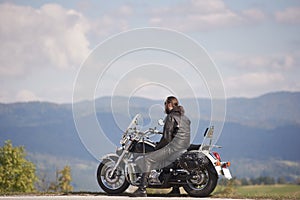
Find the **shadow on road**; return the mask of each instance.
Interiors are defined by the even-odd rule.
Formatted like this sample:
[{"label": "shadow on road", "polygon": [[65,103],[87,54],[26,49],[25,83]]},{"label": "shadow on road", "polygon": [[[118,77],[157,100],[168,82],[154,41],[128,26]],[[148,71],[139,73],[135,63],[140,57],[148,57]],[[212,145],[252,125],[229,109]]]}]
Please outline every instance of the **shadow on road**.
[{"label": "shadow on road", "polygon": [[[68,192],[70,193],[66,193],[62,195],[76,195],[81,196],[79,195],[86,196],[129,196],[132,194],[130,193],[125,193],[112,195],[102,192]],[[161,194],[150,194],[152,193],[148,194],[147,193],[148,197],[190,197],[186,194],[175,195]]]}]

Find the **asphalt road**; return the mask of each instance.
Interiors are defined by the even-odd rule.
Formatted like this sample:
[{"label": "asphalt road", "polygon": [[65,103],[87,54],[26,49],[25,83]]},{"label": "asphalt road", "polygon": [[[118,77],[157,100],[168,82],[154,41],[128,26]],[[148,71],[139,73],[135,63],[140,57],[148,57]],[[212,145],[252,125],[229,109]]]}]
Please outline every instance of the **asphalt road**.
[{"label": "asphalt road", "polygon": [[[94,195],[67,195],[65,196],[0,196],[0,199],[7,200],[97,200],[143,200],[146,198],[142,198],[123,196],[114,196]],[[199,200],[199,198],[185,197],[156,197],[158,196],[153,197],[149,196],[151,197],[147,197],[147,199],[152,200],[168,200],[172,199],[193,200]],[[201,200],[210,200],[214,198],[212,198],[201,198]],[[228,199],[221,199],[219,198],[215,200],[230,200]],[[236,199],[234,200],[239,200],[237,199]]]}]

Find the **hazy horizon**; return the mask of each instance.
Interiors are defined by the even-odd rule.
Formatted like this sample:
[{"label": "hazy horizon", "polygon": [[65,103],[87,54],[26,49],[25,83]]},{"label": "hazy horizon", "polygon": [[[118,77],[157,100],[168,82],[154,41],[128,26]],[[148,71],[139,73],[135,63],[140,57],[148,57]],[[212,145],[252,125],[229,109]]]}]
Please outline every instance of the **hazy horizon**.
[{"label": "hazy horizon", "polygon": [[[227,97],[226,100],[233,99],[240,99],[238,98],[245,99],[251,99],[258,98],[262,96],[270,94],[283,93],[300,93],[300,91],[289,91],[285,90],[287,91],[272,91],[268,92],[255,96],[248,97],[244,96],[239,96]],[[6,102],[0,102],[0,104],[6,104],[25,103],[46,103],[61,104],[59,105],[66,104],[71,104],[73,103],[72,101],[68,102],[60,102],[48,101],[32,100],[30,101],[24,101]],[[138,98],[150,100],[155,101],[162,101],[162,102],[166,99],[164,98],[152,98],[141,96],[132,96],[129,98]],[[99,97],[94,98],[96,99],[88,100],[84,100],[76,102],[73,102],[75,103],[79,103],[87,101],[94,101],[98,99],[107,98],[111,98],[111,96],[101,96]],[[197,99],[211,100],[210,99],[209,97],[197,97]],[[123,96],[117,95],[113,97],[122,98],[128,98],[127,96]],[[195,99],[192,97],[185,97],[183,98],[179,98],[182,99]]]}]

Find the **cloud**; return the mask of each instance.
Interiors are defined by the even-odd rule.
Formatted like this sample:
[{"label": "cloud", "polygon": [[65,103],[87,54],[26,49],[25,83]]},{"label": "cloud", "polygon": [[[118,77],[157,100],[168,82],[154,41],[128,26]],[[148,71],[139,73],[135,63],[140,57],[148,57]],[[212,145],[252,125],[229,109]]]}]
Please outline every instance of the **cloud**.
[{"label": "cloud", "polygon": [[299,56],[300,56],[300,52],[290,52],[274,54],[264,55],[248,55],[239,53],[225,52],[218,52],[214,54],[215,59],[226,65],[230,66],[231,70],[233,68],[236,70],[247,72],[268,71],[286,71],[284,72],[292,71],[300,65],[300,61]]},{"label": "cloud", "polygon": [[282,90],[295,91],[299,91],[300,87],[297,75],[299,72],[300,59],[299,58],[300,52],[296,51],[297,52],[286,52],[274,54],[260,55],[253,55],[229,52],[218,52],[213,55],[218,66],[223,75],[226,91],[228,96],[244,96],[251,97],[268,92]]},{"label": "cloud", "polygon": [[1,45],[0,50],[0,76],[21,76],[34,70],[46,67],[61,69],[67,69],[75,65],[79,65],[89,52],[89,42],[86,35],[90,27],[88,22],[82,14],[74,10],[66,9],[57,4],[46,4],[37,9],[27,6],[21,6],[5,3],[0,5],[0,41]]},{"label": "cloud", "polygon": [[127,5],[122,5],[118,10],[118,12],[116,13],[118,13],[122,16],[131,16],[133,13],[133,8],[131,6]]},{"label": "cloud", "polygon": [[266,93],[264,92],[277,91],[282,89],[286,89],[285,86],[284,81],[285,83],[285,78],[281,73],[277,72],[272,73],[266,72],[255,72],[251,73],[248,73],[236,76],[230,76],[228,77],[224,80],[225,84],[226,91],[228,96],[243,96],[247,97],[256,96],[256,95]]},{"label": "cloud", "polygon": [[245,10],[240,13],[234,11],[227,7],[224,2],[220,0],[204,1],[191,0],[171,6],[162,8],[157,8],[152,11],[152,18],[149,20],[151,25],[158,26],[162,26],[176,29],[182,31],[192,31],[203,30],[233,26],[242,24],[254,21],[260,21],[266,18],[265,17],[264,13],[258,9],[253,9]]},{"label": "cloud", "polygon": [[251,86],[252,87],[263,87],[267,85],[271,84],[275,81],[280,81],[284,80],[282,74],[278,73],[248,73],[243,75],[230,77],[227,80],[228,86],[232,86],[234,87],[238,86],[238,87],[242,86],[247,87]]},{"label": "cloud", "polygon": [[249,21],[262,21],[266,19],[266,16],[261,10],[257,9],[247,9],[249,10],[244,10],[243,9],[242,14],[246,20],[247,18],[248,20]]},{"label": "cloud", "polygon": [[281,70],[285,71],[290,70],[294,67],[297,67],[295,66],[296,60],[297,59],[294,55],[286,54],[285,55],[281,55],[261,56],[255,56],[251,58],[245,59],[239,61],[239,65],[243,67],[243,68],[254,69],[261,69],[263,68],[267,70]]},{"label": "cloud", "polygon": [[109,12],[107,12],[99,17],[89,21],[92,25],[91,33],[92,35],[96,35],[96,37],[107,37],[112,35],[110,34],[117,34],[118,32],[127,30],[131,27],[129,22],[134,15],[134,8],[130,5],[122,5],[113,9]]},{"label": "cloud", "polygon": [[31,101],[35,101],[40,99],[31,91],[27,90],[24,89],[24,90],[19,91],[17,95],[16,96],[16,101],[26,102]]},{"label": "cloud", "polygon": [[286,10],[276,12],[275,14],[275,18],[277,22],[283,23],[294,24],[299,24],[300,22],[300,7],[289,7],[285,9]]}]

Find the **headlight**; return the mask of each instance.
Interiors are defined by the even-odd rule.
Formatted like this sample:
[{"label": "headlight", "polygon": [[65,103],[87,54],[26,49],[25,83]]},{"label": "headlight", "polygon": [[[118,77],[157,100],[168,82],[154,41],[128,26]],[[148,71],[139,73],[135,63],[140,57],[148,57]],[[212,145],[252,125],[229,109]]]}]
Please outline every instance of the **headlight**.
[{"label": "headlight", "polygon": [[120,146],[118,149],[117,147],[116,154],[120,156],[122,154],[123,150],[122,146],[121,148]]}]

